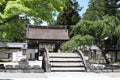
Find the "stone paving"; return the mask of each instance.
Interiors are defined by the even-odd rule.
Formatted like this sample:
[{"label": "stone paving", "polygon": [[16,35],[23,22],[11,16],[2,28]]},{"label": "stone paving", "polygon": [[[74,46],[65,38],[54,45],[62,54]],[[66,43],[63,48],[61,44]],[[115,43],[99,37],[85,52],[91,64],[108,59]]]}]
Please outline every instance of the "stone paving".
[{"label": "stone paving", "polygon": [[[0,80],[28,80],[26,79],[30,80],[34,80],[32,79],[37,80],[42,80],[40,79],[45,80],[74,80],[72,79],[77,80],[120,80],[120,73],[98,73],[84,72],[55,72],[49,73],[51,72],[47,73],[0,73]],[[116,75],[118,76],[115,76]]]},{"label": "stone paving", "polygon": [[[117,78],[115,77],[120,78],[120,72],[112,72],[110,73],[99,73],[102,75],[106,75],[107,76]],[[120,79],[119,78],[119,80],[120,80]]]},{"label": "stone paving", "polygon": [[[14,73],[4,72],[0,72],[0,80],[28,80],[26,79],[30,80],[34,80],[32,79],[38,80],[42,79],[43,80],[120,80],[120,72],[105,73],[100,73],[86,72],[53,72],[45,73],[47,72],[39,73]],[[30,62],[30,65],[34,65],[39,64],[41,66],[39,62],[36,61],[34,64],[34,62]],[[16,63],[13,63],[13,65],[16,65]],[[6,65],[9,63],[4,64]]]}]

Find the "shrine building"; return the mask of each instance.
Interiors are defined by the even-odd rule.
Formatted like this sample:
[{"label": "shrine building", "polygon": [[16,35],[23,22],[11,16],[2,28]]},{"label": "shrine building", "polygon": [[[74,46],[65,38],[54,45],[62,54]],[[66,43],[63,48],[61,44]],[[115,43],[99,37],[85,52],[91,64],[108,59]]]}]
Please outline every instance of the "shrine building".
[{"label": "shrine building", "polygon": [[42,55],[42,50],[43,48],[47,48],[50,52],[58,52],[60,49],[60,45],[65,42],[69,40],[68,31],[66,27],[64,26],[40,26],[32,25],[28,25],[27,28],[26,35],[28,47],[28,53],[31,53],[29,54],[32,60],[33,59],[35,58],[36,60],[38,57],[38,56]]}]

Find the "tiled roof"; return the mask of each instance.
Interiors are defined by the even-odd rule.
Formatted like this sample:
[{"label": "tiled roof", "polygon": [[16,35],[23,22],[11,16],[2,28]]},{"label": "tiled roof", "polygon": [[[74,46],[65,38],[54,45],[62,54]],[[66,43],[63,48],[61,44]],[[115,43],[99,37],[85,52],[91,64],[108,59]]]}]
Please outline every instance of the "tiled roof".
[{"label": "tiled roof", "polygon": [[27,43],[3,43],[5,44],[1,43],[0,44],[1,49],[2,47],[5,48],[3,47],[12,48],[26,48],[27,47]]}]

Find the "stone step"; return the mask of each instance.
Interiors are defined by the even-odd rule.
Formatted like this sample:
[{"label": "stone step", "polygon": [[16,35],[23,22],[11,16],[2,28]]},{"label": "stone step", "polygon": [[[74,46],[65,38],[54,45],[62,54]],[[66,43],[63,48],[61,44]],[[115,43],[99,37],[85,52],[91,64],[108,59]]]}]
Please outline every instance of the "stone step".
[{"label": "stone step", "polygon": [[51,70],[53,72],[85,72],[85,68],[83,67],[52,67]]},{"label": "stone step", "polygon": [[51,57],[55,58],[53,57],[59,57],[57,58],[62,57],[75,57],[73,58],[77,57],[81,57],[77,54],[73,53],[49,53],[49,57],[51,58]]},{"label": "stone step", "polygon": [[81,58],[78,54],[74,53],[49,53],[49,59],[51,66],[51,71],[54,72],[81,72],[85,71],[85,68]]},{"label": "stone step", "polygon": [[51,72],[87,72],[84,70],[51,70]]},{"label": "stone step", "polygon": [[84,66],[82,62],[51,62],[51,66],[63,66],[61,67],[66,66]]},{"label": "stone step", "polygon": [[63,62],[61,61],[66,62],[77,62],[75,61],[80,62],[83,60],[79,58],[49,58],[50,61],[59,62]]}]

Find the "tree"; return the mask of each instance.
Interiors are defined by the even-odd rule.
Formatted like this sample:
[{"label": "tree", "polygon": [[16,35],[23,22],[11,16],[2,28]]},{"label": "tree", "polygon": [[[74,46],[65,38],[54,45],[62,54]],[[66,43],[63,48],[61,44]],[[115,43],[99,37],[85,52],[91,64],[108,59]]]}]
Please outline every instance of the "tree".
[{"label": "tree", "polygon": [[[91,39],[89,42],[98,46],[102,49],[104,46],[104,38],[106,37],[110,37],[111,39],[111,44],[109,45],[117,45],[115,44],[120,45],[117,43],[120,43],[119,40],[120,40],[119,33],[120,35],[119,31],[120,33],[119,26],[120,22],[119,19],[113,16],[105,16],[103,20],[91,21],[87,20],[83,20],[78,23],[72,27],[72,30],[70,34],[74,36],[73,37],[77,36],[78,35],[82,35],[78,37],[83,37],[87,35],[89,35],[93,38],[91,42]],[[72,40],[73,43],[74,41],[73,45],[75,44],[76,40],[73,41],[73,39],[69,39],[71,40],[68,42],[66,43],[69,44]],[[89,43],[85,42],[84,44],[88,45],[87,44]],[[76,45],[78,46],[82,45],[80,44]],[[82,43],[84,42],[80,42]]]},{"label": "tree", "polygon": [[74,25],[80,21],[81,17],[80,17],[78,12],[81,10],[81,7],[79,7],[78,2],[75,0],[71,1],[73,0],[69,0],[65,3],[65,7],[64,7],[62,12],[60,12],[57,18],[57,24],[60,25],[67,25],[68,26],[68,30],[69,30],[71,25]]},{"label": "tree", "polygon": [[13,42],[25,42],[26,36],[26,21],[28,20],[19,19],[17,18],[13,20],[8,23],[5,23],[3,29],[2,27],[3,32],[2,37],[4,41]]},{"label": "tree", "polygon": [[106,31],[104,31],[108,34],[106,35],[109,36],[111,40],[111,45],[116,45],[120,45],[120,44],[118,44],[119,40],[119,37],[118,33],[119,35],[118,31],[120,23],[119,19],[117,17],[113,16],[109,17],[110,16],[105,16],[105,17],[103,21],[106,25],[105,29],[106,27]]},{"label": "tree", "polygon": [[117,37],[117,44],[120,45],[120,35],[119,37],[120,33],[120,23],[116,29],[115,28],[114,35],[118,36]]},{"label": "tree", "polygon": [[80,22],[75,25],[72,30],[71,34],[73,35],[74,33],[74,36],[79,34],[80,35],[84,36],[89,35],[93,37],[93,42],[92,40],[91,44],[95,44],[100,47],[101,46],[101,42],[104,36],[102,35],[104,27],[104,24],[101,20],[97,21],[90,21],[84,20]]},{"label": "tree", "polygon": [[114,16],[118,17],[119,19],[120,15],[120,10],[117,8],[120,8],[120,3],[119,2],[120,0],[90,0],[89,3],[89,8],[88,8],[83,16],[84,19],[87,20],[96,20],[103,19],[105,15]]},{"label": "tree", "polygon": [[57,11],[61,11],[63,6],[64,6],[64,2],[67,0],[55,0],[53,1],[49,0],[45,1],[39,0],[40,1],[36,0],[1,0],[0,3],[0,24],[3,24],[10,21],[20,14],[23,13],[25,13],[27,17],[29,17],[31,19],[35,20],[35,22],[37,21],[41,22],[42,21],[48,21],[48,22],[52,19],[56,12]]},{"label": "tree", "polygon": [[78,34],[78,35],[75,36],[71,38],[72,39],[61,46],[61,47],[63,51],[72,51],[76,48],[81,47],[79,46],[92,45],[93,37],[89,35],[82,36]]},{"label": "tree", "polygon": [[89,7],[86,11],[84,15],[83,13],[83,19],[86,20],[98,20],[102,18],[105,14],[106,7],[105,6],[105,0],[90,0],[89,3],[88,7],[89,5]]},{"label": "tree", "polygon": [[87,34],[89,34],[90,30],[90,27],[92,30],[92,26],[94,22],[95,21],[83,20],[77,23],[77,24],[72,26],[72,29],[70,33],[71,36],[77,36],[75,35],[79,34],[83,36]]},{"label": "tree", "polygon": [[118,11],[120,15],[120,10],[117,8],[120,8],[120,2],[119,4],[120,0],[106,0],[106,9],[105,14],[107,14],[111,16],[111,15],[114,16],[118,16]]},{"label": "tree", "polygon": [[34,21],[36,25],[42,23],[42,21],[52,22],[50,21],[54,19],[52,18],[57,14],[55,13],[61,11],[63,7],[66,0],[52,0],[54,1],[49,0],[45,1],[41,0],[0,0],[0,28],[4,32],[0,33],[1,37],[0,35],[1,38],[4,38],[5,41],[16,42],[21,42],[25,41],[25,32],[26,24],[29,24],[30,22],[30,20],[34,20]]},{"label": "tree", "polygon": [[[100,49],[101,47],[101,51],[105,46],[104,43],[104,39],[107,37],[109,37],[111,41],[110,40],[109,45],[120,45],[120,22],[118,18],[114,16],[105,16],[103,20],[91,21],[87,20],[83,20],[78,23],[72,27],[71,35],[73,35],[73,37],[69,40],[71,41],[66,42],[62,47],[63,51],[68,51],[72,50],[76,47],[87,45],[91,45],[94,44],[98,46]],[[109,63],[109,60],[107,59],[105,54],[106,54],[104,50],[103,53],[104,58],[105,56],[106,63],[110,64]]]}]

